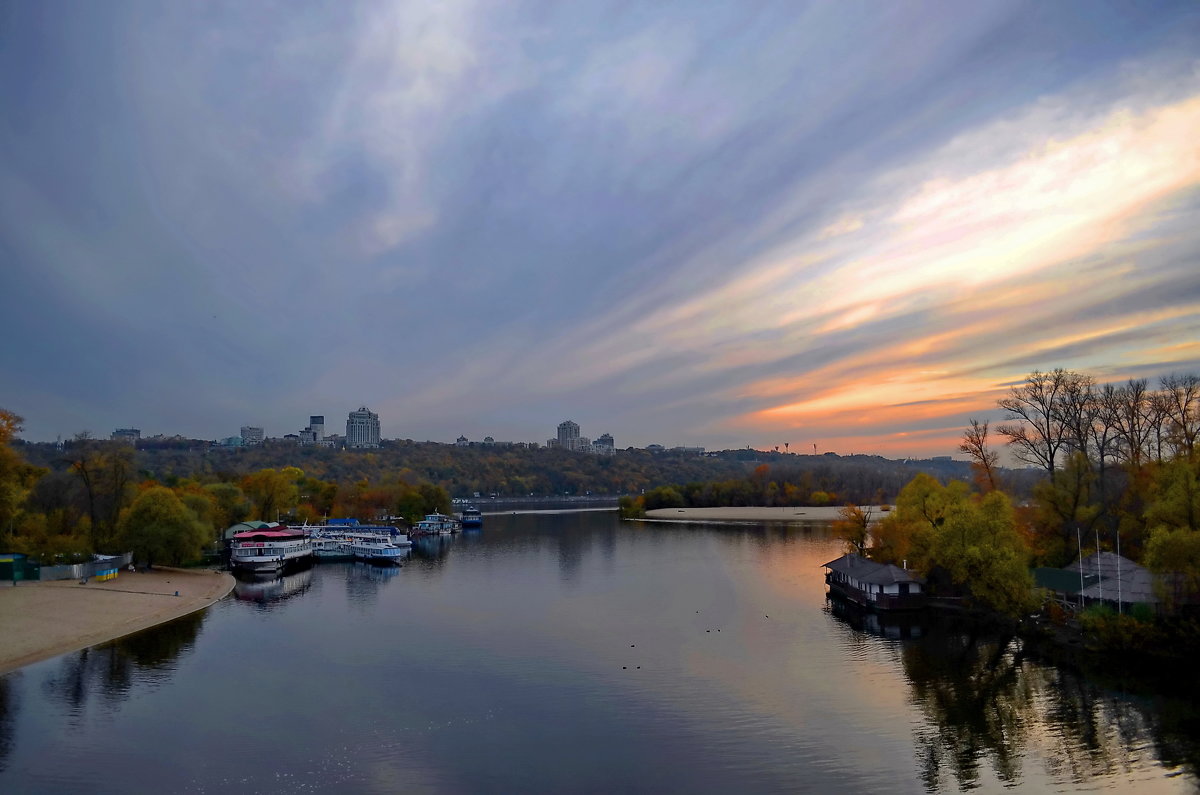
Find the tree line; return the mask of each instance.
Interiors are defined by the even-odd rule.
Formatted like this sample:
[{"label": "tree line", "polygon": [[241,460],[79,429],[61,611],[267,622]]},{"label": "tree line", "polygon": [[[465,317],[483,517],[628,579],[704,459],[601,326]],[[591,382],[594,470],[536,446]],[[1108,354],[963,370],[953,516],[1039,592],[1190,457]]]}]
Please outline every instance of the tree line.
[{"label": "tree line", "polygon": [[[902,488],[894,507],[876,523],[864,507],[846,506],[835,529],[850,549],[879,561],[907,566],[930,578],[933,586],[991,610],[1016,616],[1037,608],[1042,596],[1034,590],[1031,566],[1060,567],[1094,552],[1111,550],[1155,572],[1161,611],[1158,628],[1173,626],[1174,637],[1195,637],[1194,613],[1200,602],[1200,457],[1195,444],[1200,432],[1200,378],[1190,375],[1164,375],[1153,390],[1145,379],[1100,385],[1089,375],[1058,369],[1048,373],[1034,372],[997,403],[1006,418],[993,429],[988,421],[970,420],[959,449],[971,459],[974,484],[919,476]],[[1122,643],[1161,636],[1146,628],[1150,616],[1143,607],[1133,618],[1098,608],[1082,617],[1094,630]],[[1000,468],[998,442],[1007,446],[1014,456],[1040,474],[1029,499],[1015,500],[1007,482],[1014,471]]]}]

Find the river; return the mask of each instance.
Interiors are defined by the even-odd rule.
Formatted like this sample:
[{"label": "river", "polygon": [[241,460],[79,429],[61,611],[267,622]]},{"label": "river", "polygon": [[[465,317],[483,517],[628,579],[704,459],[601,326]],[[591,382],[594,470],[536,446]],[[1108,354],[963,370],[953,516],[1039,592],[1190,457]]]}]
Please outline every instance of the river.
[{"label": "river", "polygon": [[1089,679],[1024,654],[1019,643],[942,622],[883,622],[834,610],[826,598],[820,565],[841,553],[825,528],[620,523],[612,512],[487,516],[484,530],[423,544],[396,570],[351,563],[325,564],[276,580],[241,583],[235,594],[200,613],[119,641],[38,663],[0,678],[0,792],[523,792],[911,792],[1029,790],[1175,792],[1195,790],[1200,747],[1196,694]]}]

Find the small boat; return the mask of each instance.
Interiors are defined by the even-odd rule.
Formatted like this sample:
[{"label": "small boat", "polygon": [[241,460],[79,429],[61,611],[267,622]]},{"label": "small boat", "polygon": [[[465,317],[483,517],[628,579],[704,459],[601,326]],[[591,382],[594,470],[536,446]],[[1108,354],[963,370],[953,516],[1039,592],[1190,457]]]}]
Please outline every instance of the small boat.
[{"label": "small boat", "polygon": [[437,512],[426,515],[422,520],[415,523],[413,530],[415,535],[444,535],[457,533],[461,526],[457,519]]},{"label": "small boat", "polygon": [[464,528],[481,528],[483,523],[482,515],[479,509],[473,505],[469,505],[463,509],[460,515],[461,526]]},{"label": "small boat", "polygon": [[281,526],[252,530],[234,534],[230,542],[230,567],[236,570],[260,573],[268,573],[311,563],[313,554],[311,542],[305,533]]}]

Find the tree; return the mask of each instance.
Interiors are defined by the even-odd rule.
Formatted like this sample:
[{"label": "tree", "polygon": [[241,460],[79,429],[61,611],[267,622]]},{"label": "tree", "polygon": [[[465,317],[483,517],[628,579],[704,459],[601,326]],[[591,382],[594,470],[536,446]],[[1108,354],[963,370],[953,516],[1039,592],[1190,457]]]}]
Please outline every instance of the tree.
[{"label": "tree", "polygon": [[30,491],[46,471],[25,463],[10,444],[21,429],[22,417],[0,407],[0,529],[12,536],[14,529],[14,524],[22,505]]},{"label": "tree", "polygon": [[1015,457],[1022,462],[1043,468],[1052,475],[1059,454],[1064,444],[1060,401],[1071,375],[1060,368],[1050,373],[1035,371],[1028,376],[1024,385],[1011,387],[1009,397],[998,400],[998,405],[1009,414],[1012,421],[997,427],[997,432],[1008,438]]},{"label": "tree", "polygon": [[880,524],[876,532],[879,553],[871,555],[878,560],[896,563],[907,558],[919,572],[927,576],[935,569],[944,570],[953,584],[970,599],[981,606],[1008,615],[1017,615],[1030,608],[1033,602],[1033,583],[1027,567],[1028,552],[1018,532],[1011,502],[1003,492],[995,491],[973,498],[965,482],[955,480],[944,486],[929,475],[920,474],[901,490],[894,509]]},{"label": "tree", "polygon": [[1033,491],[1037,512],[1035,531],[1038,541],[1038,556],[1047,565],[1063,565],[1073,559],[1082,534],[1093,529],[1103,507],[1094,499],[1096,477],[1086,457],[1078,451],[1068,458],[1063,468],[1054,471],[1049,478],[1036,485]]},{"label": "tree", "polygon": [[78,477],[83,485],[93,546],[99,550],[111,540],[116,531],[121,512],[129,503],[132,496],[135,471],[134,450],[125,444],[93,440],[86,431],[78,434],[71,446],[72,455],[68,460],[71,469]]},{"label": "tree", "polygon": [[289,466],[278,470],[266,468],[246,476],[242,479],[241,488],[253,503],[258,516],[262,521],[274,521],[281,513],[290,513],[297,505],[299,494],[297,482],[305,475],[299,468]]},{"label": "tree", "polygon": [[1178,455],[1190,458],[1195,452],[1197,437],[1200,433],[1200,377],[1190,374],[1183,375],[1171,373],[1161,379],[1164,410],[1168,436],[1175,448]]},{"label": "tree", "polygon": [[146,490],[136,498],[120,522],[120,537],[125,547],[133,552],[136,558],[152,565],[156,563],[178,564],[198,557],[210,534],[202,521],[169,488],[158,486]]},{"label": "tree", "polygon": [[970,421],[971,425],[964,433],[962,442],[959,446],[959,451],[969,456],[972,460],[972,466],[976,480],[982,491],[993,491],[999,488],[996,470],[998,465],[998,453],[990,448],[988,444],[989,423],[985,420],[982,424],[973,417]]},{"label": "tree", "polygon": [[839,510],[839,519],[833,523],[832,529],[835,536],[845,541],[847,551],[861,556],[865,556],[873,510],[848,503]]}]

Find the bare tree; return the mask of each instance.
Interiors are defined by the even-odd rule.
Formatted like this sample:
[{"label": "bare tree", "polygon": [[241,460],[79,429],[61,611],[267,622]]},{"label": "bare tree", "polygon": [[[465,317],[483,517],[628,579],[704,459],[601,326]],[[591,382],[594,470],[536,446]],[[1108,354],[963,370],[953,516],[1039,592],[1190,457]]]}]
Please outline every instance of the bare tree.
[{"label": "bare tree", "polygon": [[1055,409],[1059,417],[1063,441],[1068,448],[1067,452],[1081,452],[1090,459],[1089,449],[1093,428],[1099,413],[1099,405],[1096,399],[1094,379],[1089,375],[1076,373],[1068,371],[1063,374],[1062,387],[1056,402]]},{"label": "bare tree", "polygon": [[1118,438],[1118,454],[1129,464],[1137,468],[1148,453],[1150,438],[1154,431],[1154,420],[1155,410],[1151,394],[1147,389],[1147,379],[1131,379],[1123,386],[1102,394],[1106,414]]},{"label": "bare tree", "polygon": [[1162,378],[1160,384],[1162,389],[1164,417],[1167,435],[1178,454],[1190,458],[1194,452],[1197,438],[1200,433],[1200,377],[1193,374],[1178,375],[1173,373]]},{"label": "bare tree", "polygon": [[1049,373],[1035,371],[1028,376],[1024,385],[1011,387],[1009,397],[999,400],[998,404],[1015,421],[999,425],[996,430],[999,434],[1008,438],[1008,443],[1019,461],[1045,469],[1052,476],[1056,461],[1064,445],[1063,426],[1060,414],[1060,401],[1069,374],[1060,368]]},{"label": "bare tree", "polygon": [[970,421],[971,427],[964,431],[963,440],[958,450],[972,458],[973,466],[978,472],[980,485],[984,487],[986,491],[995,491],[998,487],[998,482],[996,474],[998,463],[998,453],[988,447],[989,422],[985,421],[981,423],[973,417]]}]

